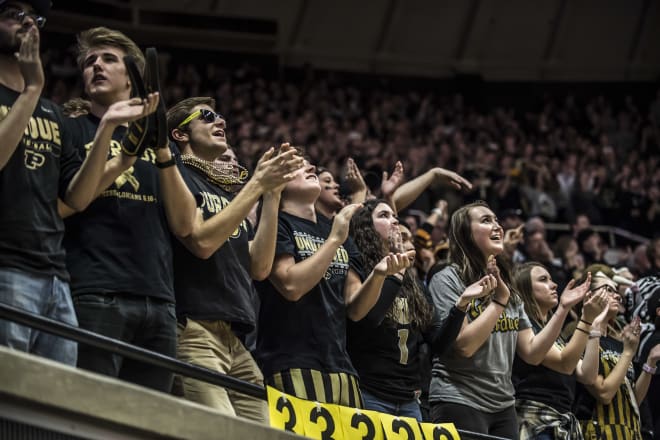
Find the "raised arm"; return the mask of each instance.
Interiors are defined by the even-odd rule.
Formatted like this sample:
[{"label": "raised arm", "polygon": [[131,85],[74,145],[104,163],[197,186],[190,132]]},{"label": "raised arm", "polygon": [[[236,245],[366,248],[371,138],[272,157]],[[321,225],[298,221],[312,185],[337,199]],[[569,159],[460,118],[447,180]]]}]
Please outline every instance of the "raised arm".
[{"label": "raised arm", "polygon": [[434,307],[434,317],[430,332],[426,337],[431,347],[433,354],[437,355],[441,355],[454,346],[454,344],[464,325],[469,325],[465,317],[466,313],[471,302],[478,298],[488,295],[491,292],[481,284],[488,279],[485,276],[479,283],[482,288],[467,288],[459,297],[449,312],[445,319],[440,319],[436,309]]},{"label": "raised arm", "polygon": [[17,59],[23,82],[23,89],[7,114],[0,122],[0,137],[2,141],[0,149],[0,171],[4,168],[15,152],[39,100],[45,82],[43,70],[39,53],[39,44],[40,40],[38,28],[33,25],[22,37]]},{"label": "raised arm", "polygon": [[286,254],[276,257],[269,278],[277,290],[289,301],[297,301],[310,291],[322,279],[341,245],[345,242],[348,236],[350,220],[355,211],[362,206],[358,204],[346,205],[334,218],[331,232],[325,241],[313,255],[297,263],[292,255]]},{"label": "raised arm", "polygon": [[265,192],[263,196],[263,202],[259,224],[254,238],[250,243],[249,251],[251,264],[250,269],[252,278],[260,281],[266,279],[270,273],[273,265],[277,238],[278,214],[281,192],[284,187],[284,184],[272,190]]},{"label": "raised arm", "polygon": [[[607,302],[607,294],[602,291],[586,300],[582,309],[582,314],[577,326],[570,340],[561,351],[554,346],[550,349],[543,360],[543,365],[553,370],[567,375],[572,374],[585,350],[589,337],[593,322],[600,313]],[[592,380],[596,377],[591,377]]]},{"label": "raised arm", "polygon": [[427,188],[436,182],[448,184],[459,190],[468,189],[472,189],[472,184],[466,179],[454,172],[442,168],[436,167],[417,177],[403,184],[394,192],[393,199],[397,212],[402,211],[416,200],[423,192]]},{"label": "raised arm", "polygon": [[490,336],[498,319],[501,315],[504,309],[499,303],[504,304],[508,303],[509,297],[508,288],[505,290],[497,288],[500,284],[494,275],[489,274],[478,281],[467,287],[463,294],[468,296],[486,294],[495,291],[495,296],[497,302],[491,301],[482,311],[477,318],[469,322],[467,318],[464,321],[455,342],[454,347],[458,354],[469,359],[480,349]]},{"label": "raised arm", "polygon": [[404,270],[410,266],[410,260],[415,256],[415,251],[411,250],[403,253],[390,254],[386,256],[377,264],[364,282],[360,282],[358,275],[354,271],[350,270],[344,288],[344,296],[349,319],[356,321],[363,319],[376,303],[380,295],[385,278],[389,275],[393,275]]},{"label": "raised arm", "polygon": [[[632,329],[632,324],[628,324],[623,331],[623,338],[624,348],[620,357],[615,366],[606,377],[599,374],[596,379],[593,385],[586,387],[590,394],[601,403],[606,405],[610,404],[626,377],[626,374],[631,364],[637,348],[639,344],[639,334],[635,335]],[[607,322],[601,328],[602,333],[606,331]]]},{"label": "raised arm", "polygon": [[291,173],[302,166],[302,158],[296,154],[296,150],[290,149],[275,157],[274,148],[270,148],[262,157],[258,163],[253,176],[230,203],[217,214],[204,221],[199,209],[192,233],[187,236],[178,238],[191,252],[199,258],[207,259],[219,249],[248,215],[253,206],[263,193],[287,182],[292,178]]},{"label": "raised arm", "polygon": [[[80,191],[73,200],[74,204],[82,198],[91,197],[89,201],[84,205],[83,209],[112,184],[118,176],[136,162],[137,156],[128,156],[122,152],[106,161],[114,131],[119,126],[144,117],[155,111],[159,98],[158,94],[149,94],[145,100],[137,98],[117,102],[110,106],[102,118],[97,129],[90,151],[82,166],[70,184],[68,191]],[[80,206],[75,207],[71,204],[71,200],[65,197],[65,200],[58,200],[58,210],[61,216],[65,218],[81,210]],[[95,189],[84,187],[86,181],[92,183],[97,182]],[[93,178],[89,178],[96,168],[101,168],[99,174]],[[87,163],[91,160],[91,165]]]},{"label": "raised arm", "polygon": [[[635,384],[635,395],[638,405],[645,399],[651,381],[654,374],[646,369],[643,369]],[[660,359],[660,343],[651,349],[644,365],[648,368],[652,369],[657,368],[656,365]]]},{"label": "raised arm", "polygon": [[344,182],[347,188],[350,193],[348,197],[351,203],[362,203],[366,200],[368,189],[363,177],[357,165],[353,159],[349,158],[347,162],[347,170]]},{"label": "raised arm", "polygon": [[[178,167],[174,162],[174,157],[168,144],[162,147],[155,149],[156,161],[158,168],[160,192],[160,197],[162,198],[169,229],[175,236],[180,237],[188,236],[192,233],[197,215],[196,201],[185,182]],[[158,165],[160,164],[173,164],[163,167]]]},{"label": "raised arm", "polygon": [[527,363],[533,365],[538,365],[545,359],[547,354],[559,336],[564,322],[571,308],[583,299],[588,291],[590,280],[590,276],[588,276],[586,282],[574,288],[575,281],[571,280],[562,294],[560,304],[551,318],[540,332],[535,335],[531,329],[526,329],[519,332],[517,344],[517,354]]},{"label": "raised arm", "polygon": [[[609,309],[609,304],[606,303],[604,309],[594,320],[592,326],[592,330],[590,334],[582,360],[578,361],[576,369],[576,377],[579,382],[586,385],[591,385],[597,380],[600,355],[600,345],[601,329],[603,322],[607,320],[607,316]],[[607,298],[606,293],[604,298]]]},{"label": "raised arm", "polygon": [[383,171],[381,183],[381,195],[393,208],[395,213],[397,213],[397,208],[394,199],[394,195],[397,189],[403,184],[404,174],[403,166],[401,161],[397,161],[390,176],[387,171]]}]

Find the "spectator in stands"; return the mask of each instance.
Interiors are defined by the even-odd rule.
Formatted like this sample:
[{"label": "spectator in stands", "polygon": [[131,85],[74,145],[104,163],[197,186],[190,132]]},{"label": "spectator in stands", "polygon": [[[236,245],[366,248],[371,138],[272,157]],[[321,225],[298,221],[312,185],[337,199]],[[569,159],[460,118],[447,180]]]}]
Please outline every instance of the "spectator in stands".
[{"label": "spectator in stands", "polygon": [[646,255],[650,266],[646,274],[647,275],[660,277],[660,236],[657,236],[650,242],[646,249]]},{"label": "spectator in stands", "polygon": [[[439,354],[450,348],[462,324],[467,306],[473,297],[461,295],[446,321],[433,320],[432,308],[423,292],[423,286],[412,270],[408,268],[390,276],[386,279],[376,304],[362,320],[348,323],[348,351],[360,378],[362,392],[366,408],[400,416],[407,416],[422,420],[419,402],[420,393],[421,345],[426,340],[431,346],[431,350]],[[390,252],[410,251],[414,249],[409,230],[400,224],[391,207],[383,200],[370,200],[351,218],[351,235],[360,251],[366,271],[376,264]]]},{"label": "spectator in stands", "polygon": [[583,230],[591,228],[591,222],[587,214],[583,213],[577,213],[574,220],[571,225],[573,236],[577,238],[578,234]]},{"label": "spectator in stands", "polygon": [[[356,204],[348,205],[336,214],[332,222],[316,213],[314,207],[321,191],[321,186],[314,166],[306,161],[305,165],[285,187],[281,198],[277,242],[273,267],[268,280],[258,285],[261,301],[257,347],[257,359],[264,373],[266,383],[278,389],[301,398],[358,407],[363,407],[357,375],[346,350],[346,318],[356,321],[364,318],[377,301],[386,277],[394,274],[411,265],[407,255],[399,253],[385,255],[365,277],[360,265],[359,253],[348,236],[350,219],[360,206]],[[343,383],[338,390],[332,383]]]},{"label": "spectator in stands", "polygon": [[538,365],[556,340],[570,308],[584,297],[584,291],[574,290],[563,295],[557,310],[541,332],[535,335],[518,293],[510,287],[510,275],[502,257],[504,232],[491,209],[484,202],[476,202],[462,207],[453,213],[450,223],[449,240],[451,265],[434,275],[428,288],[441,319],[445,319],[461,294],[467,291],[484,291],[488,296],[481,300],[473,300],[452,350],[434,359],[433,374],[430,391],[431,413],[434,422],[453,421],[458,428],[516,439],[518,434],[511,374],[515,352],[528,364]]},{"label": "spectator in stands", "polygon": [[[121,145],[128,129],[114,115],[130,97],[131,85],[123,60],[124,56],[131,55],[140,69],[144,69],[145,59],[137,45],[121,32],[102,27],[82,31],[78,37],[78,61],[83,77],[86,94],[91,103],[89,113],[69,120],[79,139],[77,143],[81,155],[88,154],[86,145],[95,140],[111,147],[103,181],[94,188],[98,197],[84,213],[75,214],[65,205],[60,205],[60,212],[66,218],[65,246],[75,308],[81,328],[142,347],[172,357],[176,355],[176,322],[174,301],[172,255],[170,232],[178,236],[187,236],[191,233],[195,211],[195,201],[185,185],[168,145],[155,145],[153,138],[145,139],[149,144],[140,157],[124,154]],[[121,378],[140,385],[165,392],[170,392],[173,376],[170,371],[119,356],[110,352],[83,345],[79,352],[78,366],[99,373]]]},{"label": "spectator in stands", "polygon": [[333,175],[329,170],[319,167],[317,170],[318,176],[321,186],[321,192],[315,206],[317,213],[322,215],[328,219],[332,219],[336,213],[343,208],[344,204],[340,196],[339,188],[340,188]]},{"label": "spectator in stands", "polygon": [[[103,174],[109,147],[108,142],[90,142],[89,154],[82,164],[76,148],[77,142],[58,106],[40,97],[45,81],[40,55],[40,30],[50,9],[50,1],[0,1],[0,137],[2,144],[0,151],[0,278],[0,301],[72,325],[78,325],[70,294],[69,273],[65,265],[65,253],[62,243],[64,224],[57,211],[58,196],[76,211],[83,211],[93,199]],[[77,363],[77,343],[7,321],[0,321],[0,343],[21,350],[41,355],[72,365]],[[102,121],[109,127],[154,112],[158,97],[151,96],[148,102],[125,101]]]},{"label": "spectator in stands", "polygon": [[[233,170],[216,165],[216,161],[226,150],[225,119],[214,111],[215,103],[211,97],[186,98],[169,109],[167,119],[171,138],[182,153],[181,159],[186,168],[185,181],[198,203],[199,210],[192,233],[174,242],[174,282],[177,304],[177,317],[182,326],[177,345],[178,359],[253,383],[263,385],[263,376],[246,346],[245,337],[256,328],[256,293],[251,279],[264,280],[270,272],[274,254],[277,229],[277,217],[281,190],[296,169],[302,165],[302,160],[288,144],[284,144],[277,150],[271,147],[259,160],[253,177],[241,188],[236,185],[240,182]],[[186,398],[215,408],[226,414],[238,415],[263,423],[268,420],[265,401],[194,379],[183,378],[183,390]],[[246,219],[252,207],[262,196],[263,201],[259,226],[254,237]]]},{"label": "spectator in stands", "polygon": [[[513,368],[513,380],[516,391],[516,407],[521,438],[532,438],[540,440],[562,439],[569,440],[579,440],[583,438],[578,422],[572,412],[572,406],[575,395],[576,381],[590,385],[595,381],[598,371],[599,345],[599,333],[591,331],[595,328],[600,329],[599,321],[605,319],[607,313],[602,313],[607,303],[607,294],[600,292],[585,298],[579,325],[568,343],[560,337],[546,355],[541,365],[531,366],[517,356]],[[513,280],[513,284],[522,297],[526,312],[530,319],[534,333],[538,334],[548,320],[551,312],[558,304],[557,284],[553,281],[548,271],[540,263],[528,262],[515,269]],[[590,277],[576,288],[573,280],[566,289],[589,289]]]},{"label": "spectator in stands", "polygon": [[[650,383],[646,401],[649,407],[651,416],[651,427],[656,434],[660,432],[660,380],[656,374],[651,372],[657,368],[660,348],[660,282],[655,287],[647,302],[647,309],[651,317],[651,325],[642,325],[642,330],[640,334],[640,343],[637,355],[637,359],[638,363],[644,362],[641,366],[642,369],[653,376]],[[655,363],[651,354],[654,349]]]},{"label": "spectator in stands", "polygon": [[[648,371],[643,371],[636,381],[632,363],[639,344],[640,332],[640,320],[636,318],[619,331],[616,325],[612,326],[619,312],[620,302],[616,283],[602,272],[596,272],[592,277],[591,292],[607,291],[609,298],[609,307],[607,318],[601,325],[599,373],[594,384],[584,387],[578,386],[576,401],[576,415],[580,421],[585,438],[614,438],[641,439],[639,412],[639,405],[645,398],[651,377]],[[660,348],[649,361],[653,364],[660,356]]]},{"label": "spectator in stands", "polygon": [[580,278],[585,268],[584,256],[579,251],[578,243],[572,235],[564,234],[559,237],[555,242],[554,247],[554,253],[561,261],[562,268],[567,277],[572,278]]},{"label": "spectator in stands", "polygon": [[577,235],[576,238],[580,251],[584,257],[585,263],[588,266],[592,264],[600,264],[604,263],[604,254],[606,250],[606,246],[599,233],[590,228],[582,229]]},{"label": "spectator in stands", "polygon": [[561,290],[565,287],[568,281],[568,277],[562,266],[561,260],[555,256],[546,238],[545,225],[541,227],[540,222],[537,227],[535,221],[539,217],[532,217],[526,224],[523,241],[523,245],[524,253],[528,261],[535,261],[544,265],[550,273],[553,279],[557,282]]}]

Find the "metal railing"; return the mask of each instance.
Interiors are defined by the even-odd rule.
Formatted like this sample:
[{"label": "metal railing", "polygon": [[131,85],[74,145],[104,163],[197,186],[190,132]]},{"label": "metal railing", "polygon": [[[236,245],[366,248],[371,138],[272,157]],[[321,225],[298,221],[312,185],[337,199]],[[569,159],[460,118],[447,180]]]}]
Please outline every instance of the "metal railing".
[{"label": "metal railing", "polygon": [[[608,236],[608,242],[609,246],[614,247],[616,246],[616,237],[619,236],[631,242],[635,242],[641,244],[647,244],[651,241],[649,238],[636,234],[624,229],[612,226],[600,225],[593,225],[589,227],[594,231]],[[572,232],[571,225],[563,223],[545,223],[546,230]]]},{"label": "metal railing", "polygon": [[[265,388],[221,373],[188,363],[105,336],[32,313],[0,302],[0,318],[14,322],[51,334],[114,353],[138,361],[169,370],[177,374],[199,380],[236,391],[252,397],[267,400],[267,396]],[[511,440],[506,438],[457,429],[462,438],[480,440]]]}]

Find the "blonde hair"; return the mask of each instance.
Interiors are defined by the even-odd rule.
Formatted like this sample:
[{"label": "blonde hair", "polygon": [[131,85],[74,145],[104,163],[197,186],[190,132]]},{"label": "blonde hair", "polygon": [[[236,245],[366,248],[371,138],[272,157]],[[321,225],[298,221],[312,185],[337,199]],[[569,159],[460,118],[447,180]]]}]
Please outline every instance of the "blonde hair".
[{"label": "blonde hair", "polygon": [[106,46],[118,48],[134,58],[140,72],[144,72],[145,63],[145,59],[143,54],[139,47],[128,37],[122,32],[104,27],[96,27],[83,31],[77,35],[77,62],[80,69],[84,69],[84,62],[88,51],[92,48],[102,46]]}]

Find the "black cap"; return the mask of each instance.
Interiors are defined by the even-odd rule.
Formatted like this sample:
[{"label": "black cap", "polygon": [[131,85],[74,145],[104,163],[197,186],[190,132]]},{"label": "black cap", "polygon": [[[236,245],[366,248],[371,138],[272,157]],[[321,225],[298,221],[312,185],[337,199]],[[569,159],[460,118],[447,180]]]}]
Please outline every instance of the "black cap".
[{"label": "black cap", "polygon": [[[19,0],[25,3],[30,4],[34,9],[36,13],[42,16],[47,17],[48,14],[51,8],[52,4],[51,0]],[[0,0],[0,6],[8,1],[7,0]]]}]

